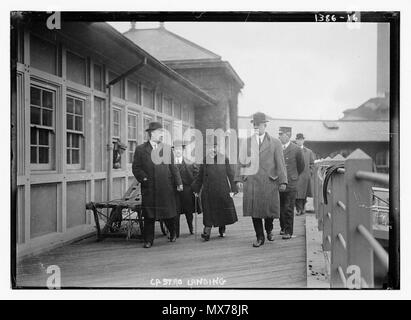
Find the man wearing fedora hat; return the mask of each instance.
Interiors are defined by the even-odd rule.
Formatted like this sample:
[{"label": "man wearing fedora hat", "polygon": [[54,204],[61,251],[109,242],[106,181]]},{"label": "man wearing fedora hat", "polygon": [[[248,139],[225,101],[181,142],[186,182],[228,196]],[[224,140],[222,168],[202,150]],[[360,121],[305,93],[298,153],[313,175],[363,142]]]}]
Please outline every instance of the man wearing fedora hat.
[{"label": "man wearing fedora hat", "polygon": [[280,193],[280,201],[281,205],[280,216],[280,223],[282,238],[285,239],[291,239],[293,234],[294,218],[294,211],[297,188],[297,183],[299,175],[304,171],[304,159],[301,150],[297,145],[290,141],[292,128],[290,127],[279,127],[279,138],[283,146],[284,157],[287,170],[288,184],[286,190]]},{"label": "man wearing fedora hat", "polygon": [[[247,150],[240,149],[239,160],[235,180],[239,189],[243,191],[243,212],[244,216],[251,216],[257,240],[253,243],[253,247],[259,247],[265,243],[264,228],[267,234],[267,238],[270,242],[274,240],[273,229],[273,219],[280,217],[280,200],[279,191],[286,190],[287,178],[285,164],[281,144],[279,140],[266,133],[267,120],[264,113],[258,112],[253,115],[252,121],[255,132],[251,137],[247,138]],[[251,153],[251,160],[250,164],[246,164],[246,160]],[[257,168],[250,170],[253,164],[257,164]]]},{"label": "man wearing fedora hat", "polygon": [[186,150],[184,141],[180,140],[176,140],[173,144],[174,160],[176,166],[179,171],[182,181],[183,187],[183,191],[176,191],[176,200],[177,214],[175,223],[176,229],[176,235],[178,239],[180,232],[180,214],[184,214],[187,222],[190,234],[193,234],[193,214],[195,211],[195,199],[193,191],[191,185],[198,174],[199,168],[197,164],[191,162],[185,155]]},{"label": "man wearing fedora hat", "polygon": [[305,163],[304,171],[300,174],[297,185],[296,206],[297,215],[301,215],[305,213],[305,205],[307,201],[307,197],[312,197],[311,178],[312,174],[312,170],[314,163],[315,158],[314,154],[312,150],[304,146],[305,136],[301,133],[296,134],[296,144],[301,148],[304,159],[304,165]]},{"label": "man wearing fedora hat", "polygon": [[[155,221],[161,219],[164,221],[170,233],[170,242],[176,241],[175,222],[176,211],[175,192],[176,189],[182,191],[183,187],[180,175],[178,170],[174,164],[174,158],[170,148],[172,147],[162,143],[163,133],[163,129],[161,123],[157,122],[151,122],[146,130],[148,133],[148,141],[136,147],[132,169],[134,176],[141,185],[142,203],[142,211],[144,219],[143,235],[144,239],[144,247],[149,248],[153,245],[154,237],[154,229]],[[159,156],[169,155],[172,160],[168,163],[154,163],[152,152],[160,154]]]}]

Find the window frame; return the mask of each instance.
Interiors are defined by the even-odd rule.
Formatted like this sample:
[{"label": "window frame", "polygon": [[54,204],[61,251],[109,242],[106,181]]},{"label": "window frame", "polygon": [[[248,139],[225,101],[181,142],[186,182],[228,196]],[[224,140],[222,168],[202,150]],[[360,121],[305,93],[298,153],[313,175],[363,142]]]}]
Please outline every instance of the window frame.
[{"label": "window frame", "polygon": [[[56,164],[57,160],[56,158],[57,132],[56,128],[57,120],[57,100],[58,88],[38,83],[34,81],[30,81],[29,104],[29,118],[27,122],[29,133],[29,145],[30,143],[28,158],[29,156],[30,169],[34,171],[52,171],[56,170]],[[53,107],[52,122],[52,126],[46,126],[42,124],[43,114],[43,109],[51,110],[47,108],[43,108],[42,102],[43,100],[43,91],[47,91],[52,93]],[[39,153],[40,147],[44,147],[46,145],[40,145],[40,130],[48,130],[48,149],[49,151],[47,163],[39,163]],[[40,124],[31,124],[31,111],[32,105],[40,109]],[[31,91],[33,87],[40,90],[40,106],[32,104],[31,97]],[[31,163],[31,148],[36,147],[36,163]],[[31,130],[32,128],[36,129],[36,144],[32,146],[32,141]]]},{"label": "window frame", "polygon": [[[135,150],[131,151],[130,146],[130,142],[136,143],[134,144],[136,148],[139,143],[139,128],[140,114],[136,112],[132,112],[128,111],[127,116],[127,164],[132,164]],[[130,138],[129,134],[130,132],[130,128],[135,128],[136,137],[135,138]],[[130,127],[129,117],[135,117],[135,122],[136,126],[134,127]],[[132,154],[130,158],[130,156],[131,152]]]},{"label": "window frame", "polygon": [[[85,157],[86,150],[85,146],[86,140],[85,128],[86,106],[87,97],[81,97],[71,93],[72,92],[67,92],[65,99],[66,99],[65,121],[66,123],[66,142],[65,146],[66,158],[65,165],[68,170],[79,170],[84,169]],[[81,116],[82,120],[81,122],[82,130],[76,130],[75,125],[75,117],[79,116],[75,111],[75,101],[77,100],[82,102],[82,112]],[[72,150],[79,150],[79,163],[68,163],[67,151],[71,150],[70,159],[72,159]],[[69,146],[69,141],[72,141],[74,135],[79,135],[79,144],[78,148],[74,148],[71,143]],[[73,119],[74,129],[68,129],[67,124],[67,118],[68,114],[72,115]],[[67,106],[68,99],[73,99],[73,112],[68,113]]]}]

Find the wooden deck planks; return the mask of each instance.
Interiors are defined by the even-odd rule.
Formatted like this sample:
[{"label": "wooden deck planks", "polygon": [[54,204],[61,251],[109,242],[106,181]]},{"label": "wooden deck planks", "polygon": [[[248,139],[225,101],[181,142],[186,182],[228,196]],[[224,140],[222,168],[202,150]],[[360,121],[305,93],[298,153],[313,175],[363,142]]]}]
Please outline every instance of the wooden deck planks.
[{"label": "wooden deck planks", "polygon": [[[199,235],[196,241],[193,235],[189,235],[184,216],[181,217],[181,235],[176,243],[169,243],[156,224],[156,237],[154,245],[151,249],[144,249],[139,240],[107,239],[99,243],[92,238],[58,248],[46,253],[25,259],[17,265],[17,286],[36,286],[45,287],[48,275],[45,271],[49,265],[57,265],[61,268],[62,287],[135,287],[156,288],[151,284],[156,280],[161,282],[165,279],[181,279],[181,285],[159,286],[163,288],[189,287],[212,288],[304,288],[306,284],[305,217],[295,217],[295,238],[283,241],[279,235],[279,223],[276,219],[274,230],[276,237],[274,242],[267,241],[260,249],[251,247],[255,237],[250,217],[242,217],[240,196],[236,201],[239,220],[236,224],[227,227],[227,236],[219,239],[217,229],[213,228],[211,241],[203,242]],[[222,282],[207,285],[213,279]],[[198,226],[202,225],[202,216],[199,215]],[[193,286],[194,280],[199,282]]]}]

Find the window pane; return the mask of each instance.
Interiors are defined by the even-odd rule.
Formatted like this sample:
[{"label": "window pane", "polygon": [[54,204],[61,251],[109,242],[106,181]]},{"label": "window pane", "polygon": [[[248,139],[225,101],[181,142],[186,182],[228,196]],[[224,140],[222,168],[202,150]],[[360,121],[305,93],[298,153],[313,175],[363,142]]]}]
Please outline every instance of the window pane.
[{"label": "window pane", "polygon": [[49,144],[49,134],[48,130],[39,130],[39,145],[43,145],[48,146]]},{"label": "window pane", "polygon": [[172,115],[172,100],[170,99],[165,99],[164,102],[165,102],[164,107],[164,112],[169,115]]},{"label": "window pane", "polygon": [[177,102],[174,106],[174,117],[178,118],[176,119],[181,119],[181,105],[178,103]]},{"label": "window pane", "polygon": [[83,113],[83,101],[79,100],[75,100],[75,113],[78,115],[82,115]]},{"label": "window pane", "polygon": [[162,109],[163,109],[162,106],[162,96],[161,94],[157,94],[156,97],[156,110],[159,112],[163,112]]},{"label": "window pane", "polygon": [[74,118],[72,115],[68,114],[67,115],[67,129],[70,130],[74,130],[74,124],[73,126]]},{"label": "window pane", "polygon": [[49,162],[48,157],[49,159],[49,148],[47,147],[39,147],[39,163],[47,163]]},{"label": "window pane", "polygon": [[35,36],[31,35],[30,38],[30,63],[33,67],[52,74],[56,74],[57,49],[54,44],[43,40]]},{"label": "window pane", "polygon": [[71,164],[71,149],[67,149],[66,154],[67,160],[67,164]]},{"label": "window pane", "polygon": [[37,145],[37,129],[33,128],[31,128],[31,145]]},{"label": "window pane", "polygon": [[76,134],[73,134],[72,137],[72,148],[79,148],[80,146],[80,136]]},{"label": "window pane", "polygon": [[68,133],[67,134],[66,139],[67,137],[66,145],[67,143],[67,148],[70,148],[72,146],[71,139],[71,135],[73,134]]},{"label": "window pane", "polygon": [[128,95],[127,99],[130,101],[137,103],[139,103],[138,86],[137,84],[131,81],[127,81],[127,95]]},{"label": "window pane", "polygon": [[67,98],[67,112],[72,113],[74,113],[74,102],[72,98]]},{"label": "window pane", "polygon": [[143,100],[144,106],[149,108],[154,109],[154,91],[150,89],[146,88],[143,88]]},{"label": "window pane", "polygon": [[43,99],[42,103],[44,108],[53,109],[53,96],[52,92],[42,90]]},{"label": "window pane", "polygon": [[80,154],[79,150],[72,150],[72,162],[70,163],[74,164],[78,164],[80,163],[79,158],[80,160]]},{"label": "window pane", "polygon": [[82,121],[82,117],[76,116],[75,119],[75,130],[80,131],[84,130],[83,129]]},{"label": "window pane", "polygon": [[113,113],[113,122],[118,123],[120,122],[120,115],[119,111],[114,110]]},{"label": "window pane", "polygon": [[31,107],[31,109],[30,116],[31,116],[30,120],[31,124],[41,124],[40,119],[40,117],[41,109],[36,107]]},{"label": "window pane", "polygon": [[113,124],[113,135],[117,137],[118,137],[120,136],[119,125],[115,124]]},{"label": "window pane", "polygon": [[97,65],[94,65],[94,89],[102,91],[102,70],[101,66]]},{"label": "window pane", "polygon": [[67,67],[66,69],[67,79],[71,80],[71,81],[86,85],[86,60],[83,58],[77,55],[70,52],[67,52],[66,56],[67,58],[67,62],[66,63]]},{"label": "window pane", "polygon": [[30,160],[31,163],[37,163],[37,148],[35,147],[31,147]]},{"label": "window pane", "polygon": [[41,90],[37,88],[31,87],[30,93],[31,95],[31,104],[34,105],[40,106],[41,104],[41,100],[40,96],[41,94]]},{"label": "window pane", "polygon": [[52,111],[47,109],[43,109],[43,125],[46,126],[53,126],[53,113]]}]

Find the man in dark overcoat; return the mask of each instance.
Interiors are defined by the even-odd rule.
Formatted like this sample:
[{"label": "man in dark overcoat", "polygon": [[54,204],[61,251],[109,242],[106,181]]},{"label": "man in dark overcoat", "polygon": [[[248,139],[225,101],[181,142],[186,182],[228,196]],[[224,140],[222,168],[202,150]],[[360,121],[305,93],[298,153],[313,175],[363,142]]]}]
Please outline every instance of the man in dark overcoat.
[{"label": "man in dark overcoat", "polygon": [[315,157],[312,150],[304,146],[305,136],[301,133],[296,134],[296,143],[301,149],[303,154],[305,166],[304,171],[300,174],[297,185],[296,206],[296,211],[297,211],[296,215],[301,215],[305,213],[305,206],[307,201],[307,197],[312,197],[312,190],[311,185],[312,181],[311,180]]},{"label": "man in dark overcoat", "polygon": [[280,193],[280,223],[282,238],[285,239],[291,239],[293,234],[294,218],[294,211],[297,188],[297,183],[299,175],[304,171],[304,160],[301,149],[294,143],[290,141],[291,135],[291,127],[280,127],[279,134],[279,138],[283,146],[283,152],[287,170],[288,184],[286,190]]},{"label": "man in dark overcoat", "polygon": [[[181,178],[178,170],[174,164],[173,154],[170,146],[162,143],[163,135],[163,129],[161,123],[155,122],[151,122],[146,130],[148,133],[148,141],[136,147],[132,167],[132,171],[137,181],[141,184],[142,202],[142,212],[144,219],[143,235],[145,248],[150,248],[154,240],[154,233],[155,221],[162,219],[165,223],[170,233],[170,242],[176,241],[175,224],[176,209],[175,194],[175,189],[182,191],[183,188]],[[159,162],[160,157],[166,161]]]},{"label": "man in dark overcoat", "polygon": [[[244,216],[251,216],[257,240],[253,244],[254,247],[259,247],[264,244],[265,240],[264,229],[267,234],[267,238],[270,242],[274,240],[273,229],[273,218],[280,218],[280,200],[279,191],[285,190],[287,183],[287,178],[286,171],[282,149],[280,141],[266,133],[267,120],[264,113],[258,112],[253,115],[252,123],[254,127],[255,133],[247,139],[246,144],[247,148],[240,148],[239,161],[237,168],[235,180],[239,189],[243,191],[243,212]],[[264,220],[264,228],[263,227],[263,218]]]},{"label": "man in dark overcoat", "polygon": [[195,211],[195,199],[193,191],[191,185],[198,174],[199,168],[197,164],[191,162],[185,155],[185,144],[182,140],[177,140],[173,143],[174,159],[175,164],[179,171],[182,181],[183,187],[183,191],[176,191],[176,202],[177,214],[175,223],[176,227],[176,234],[178,239],[180,232],[180,214],[184,214],[187,222],[190,234],[193,234],[193,214]]},{"label": "man in dark overcoat", "polygon": [[236,194],[238,191],[234,179],[234,171],[231,166],[228,159],[218,149],[217,142],[208,146],[207,154],[199,168],[199,172],[192,185],[193,192],[197,194],[201,193],[201,200],[203,219],[204,230],[201,236],[207,242],[210,238],[212,227],[219,227],[219,237],[224,237],[226,232],[226,226],[234,223],[238,221],[236,210],[231,194]]}]

